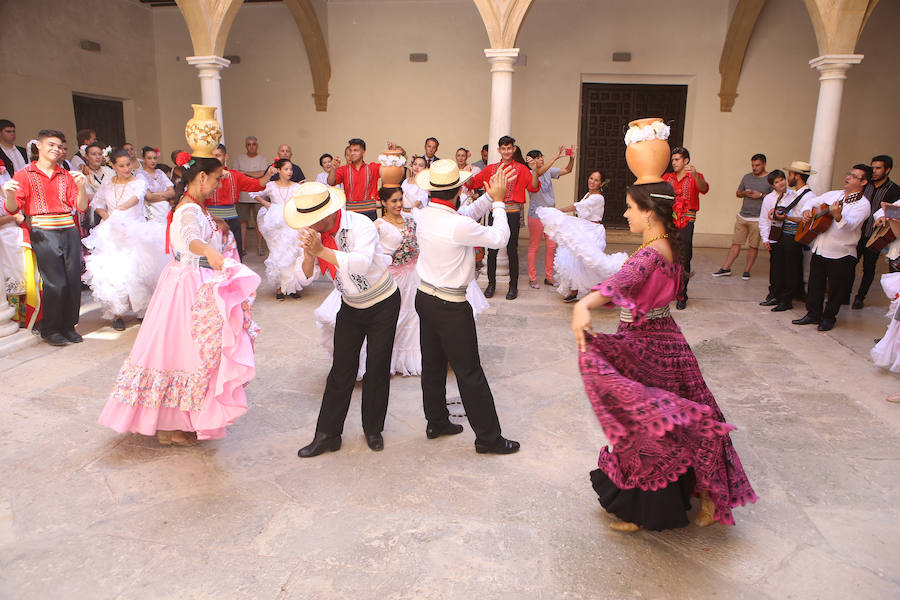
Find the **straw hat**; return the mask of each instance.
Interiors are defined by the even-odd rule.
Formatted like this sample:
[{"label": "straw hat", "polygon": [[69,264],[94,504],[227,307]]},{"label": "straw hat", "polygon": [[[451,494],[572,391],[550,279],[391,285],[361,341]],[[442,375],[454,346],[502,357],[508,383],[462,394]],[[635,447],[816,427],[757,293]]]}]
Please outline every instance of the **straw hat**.
[{"label": "straw hat", "polygon": [[454,189],[464,184],[473,174],[468,171],[460,171],[455,161],[450,159],[442,159],[433,162],[430,168],[422,171],[416,176],[416,185],[423,190],[447,190]]},{"label": "straw hat", "polygon": [[319,182],[306,182],[301,184],[284,206],[284,217],[288,226],[294,229],[301,229],[312,225],[344,207],[346,202],[345,193],[338,188],[328,186]]},{"label": "straw hat", "polygon": [[801,161],[793,161],[790,166],[782,169],[784,171],[791,171],[797,173],[808,175],[815,174],[817,171],[811,169],[811,165],[809,163]]}]

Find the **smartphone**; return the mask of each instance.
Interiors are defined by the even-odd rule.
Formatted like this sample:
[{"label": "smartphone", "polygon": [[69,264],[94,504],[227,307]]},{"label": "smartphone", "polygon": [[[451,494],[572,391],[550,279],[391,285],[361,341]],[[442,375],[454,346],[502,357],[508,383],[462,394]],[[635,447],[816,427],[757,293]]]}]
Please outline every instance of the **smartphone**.
[{"label": "smartphone", "polygon": [[884,216],[889,219],[900,219],[900,205],[889,205],[884,207]]},{"label": "smartphone", "polygon": [[571,156],[572,154],[572,147],[567,147],[565,150],[565,155],[567,156]]}]

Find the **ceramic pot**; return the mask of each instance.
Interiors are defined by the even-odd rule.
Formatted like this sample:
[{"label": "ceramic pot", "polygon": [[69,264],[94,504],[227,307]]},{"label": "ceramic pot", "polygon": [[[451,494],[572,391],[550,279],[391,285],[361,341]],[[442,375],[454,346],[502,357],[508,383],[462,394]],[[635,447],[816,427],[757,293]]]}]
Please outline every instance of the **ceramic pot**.
[{"label": "ceramic pot", "polygon": [[215,116],[217,107],[204,105],[192,104],[194,115],[187,123],[185,129],[186,139],[192,151],[192,156],[203,158],[213,158],[213,151],[220,142],[222,135],[221,129]]},{"label": "ceramic pot", "polygon": [[[382,181],[382,186],[386,188],[399,188],[405,177],[406,172],[405,167],[387,166],[380,166],[380,174]],[[401,156],[401,150],[387,150],[382,153],[388,156]]]},{"label": "ceramic pot", "polygon": [[[670,160],[670,149],[667,140],[653,139],[639,142],[634,142],[627,146],[625,152],[626,161],[633,174],[637,177],[636,184],[656,183],[663,181],[661,175],[665,172]],[[628,127],[643,127],[656,122],[662,122],[662,118],[646,118],[630,122]]]}]

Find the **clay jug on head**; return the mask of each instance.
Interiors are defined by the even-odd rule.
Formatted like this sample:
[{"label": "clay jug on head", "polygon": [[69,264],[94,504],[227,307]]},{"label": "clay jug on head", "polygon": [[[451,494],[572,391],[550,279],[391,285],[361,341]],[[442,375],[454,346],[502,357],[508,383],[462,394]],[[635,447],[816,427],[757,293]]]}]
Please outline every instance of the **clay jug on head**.
[{"label": "clay jug on head", "polygon": [[[637,178],[636,184],[656,183],[663,181],[661,175],[665,172],[670,160],[670,148],[667,140],[653,138],[655,139],[633,142],[626,146],[625,155],[629,168]],[[662,122],[662,118],[645,118],[629,122],[629,128],[651,126],[656,122]]]},{"label": "clay jug on head", "polygon": [[213,158],[213,152],[220,142],[222,136],[222,132],[215,115],[218,107],[193,104],[194,116],[186,122],[185,133],[186,139],[192,151],[192,156],[202,158]]},{"label": "clay jug on head", "polygon": [[[399,166],[386,166],[382,165],[380,168],[380,174],[382,181],[382,186],[386,188],[399,188],[405,176],[405,167]],[[401,150],[387,150],[382,153],[388,156],[401,156]]]}]

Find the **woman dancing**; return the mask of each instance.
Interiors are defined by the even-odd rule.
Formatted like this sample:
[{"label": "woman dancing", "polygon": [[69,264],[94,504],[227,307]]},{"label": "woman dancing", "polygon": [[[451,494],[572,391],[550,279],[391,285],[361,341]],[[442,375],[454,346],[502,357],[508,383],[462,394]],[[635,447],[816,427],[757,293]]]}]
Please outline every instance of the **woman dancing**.
[{"label": "woman dancing", "polygon": [[151,220],[165,223],[171,208],[170,202],[175,196],[174,185],[167,175],[157,167],[159,156],[158,150],[145,145],[142,149],[143,164],[141,169],[136,172],[136,176],[143,180],[147,185],[147,192],[145,196],[145,201],[147,220]]},{"label": "woman dancing", "polygon": [[[404,215],[404,198],[401,189],[381,187],[379,197],[383,207],[383,217],[375,221],[380,241],[380,251],[390,262],[388,269],[401,293],[401,306],[398,318],[392,355],[390,373],[406,376],[421,376],[422,363],[419,316],[415,309],[415,298],[420,279],[415,268],[419,253],[418,243],[416,237],[416,223],[413,217]],[[334,290],[315,312],[316,321],[321,330],[319,341],[331,354],[333,349],[333,334],[336,317],[341,301],[340,293]],[[467,288],[466,297],[471,306],[475,317],[488,308],[489,303],[474,280]],[[358,376],[360,380],[365,373],[366,344],[361,349]]]},{"label": "woman dancing", "polygon": [[125,150],[116,150],[111,157],[116,176],[105,179],[92,200],[92,207],[103,220],[81,243],[91,252],[85,258],[85,272],[82,279],[91,288],[92,296],[104,307],[104,318],[112,319],[113,328],[120,331],[126,329],[122,315],[130,311],[141,317],[149,302],[159,276],[166,263],[164,251],[165,223],[146,221],[144,202],[147,187],[145,181],[131,175],[131,158]]},{"label": "woman dancing", "polygon": [[[686,526],[691,494],[699,495],[702,503],[695,524],[705,526],[715,522],[734,524],[731,508],[757,500],[730,439],[728,425],[704,381],[693,353],[668,310],[678,290],[683,273],[679,258],[680,246],[672,218],[674,193],[668,183],[653,183],[629,187],[625,216],[632,232],[641,234],[644,242],[619,271],[596,287],[573,307],[572,329],[578,345],[580,367],[587,395],[612,447],[601,450],[597,468],[590,476],[602,507],[622,520],[610,525],[616,531],[659,530]],[[616,334],[593,333],[590,309],[612,305],[620,307],[620,322]]]},{"label": "woman dancing", "polygon": [[258,329],[253,321],[250,309],[260,277],[239,262],[234,241],[223,221],[216,222],[204,207],[204,199],[212,197],[223,173],[223,165],[214,158],[194,158],[180,163],[185,167],[183,181],[187,186],[172,216],[167,239],[174,257],[161,276],[130,354],[122,366],[114,388],[98,422],[121,433],[129,432],[156,437],[161,445],[193,445],[198,440],[223,438],[227,427],[248,410],[243,386],[255,375],[253,344]]},{"label": "woman dancing", "polygon": [[265,239],[270,253],[265,261],[267,281],[277,286],[275,298],[282,301],[286,295],[296,299],[300,297],[301,286],[294,270],[295,263],[299,254],[299,245],[296,231],[287,225],[284,218],[284,206],[300,185],[290,180],[293,170],[293,165],[289,159],[278,159],[273,163],[278,175],[278,180],[268,182],[263,191],[249,194],[263,205],[258,214],[257,219],[259,230]]},{"label": "woman dancing", "polygon": [[[602,281],[619,269],[627,257],[623,252],[609,255],[604,252],[606,246],[605,229],[601,223],[604,214],[605,200],[600,192],[603,181],[602,171],[595,170],[588,177],[588,193],[578,202],[562,209],[550,207],[539,207],[536,212],[544,227],[544,233],[558,245],[553,263],[557,274],[558,291],[567,303],[575,301],[580,291],[590,290],[598,281]],[[566,215],[573,212],[577,214],[576,218]]]}]

